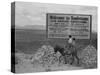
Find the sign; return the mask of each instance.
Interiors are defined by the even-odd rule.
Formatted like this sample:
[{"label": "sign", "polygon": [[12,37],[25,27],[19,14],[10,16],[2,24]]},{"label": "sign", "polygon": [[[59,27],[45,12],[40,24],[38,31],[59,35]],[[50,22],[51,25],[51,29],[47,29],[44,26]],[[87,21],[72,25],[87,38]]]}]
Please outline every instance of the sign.
[{"label": "sign", "polygon": [[47,16],[47,29],[46,27],[47,31],[47,34],[48,38],[68,38],[70,34],[71,35],[73,35],[71,36],[77,39],[90,39],[91,25],[91,15],[76,14],[60,14],[52,13],[48,13]]}]

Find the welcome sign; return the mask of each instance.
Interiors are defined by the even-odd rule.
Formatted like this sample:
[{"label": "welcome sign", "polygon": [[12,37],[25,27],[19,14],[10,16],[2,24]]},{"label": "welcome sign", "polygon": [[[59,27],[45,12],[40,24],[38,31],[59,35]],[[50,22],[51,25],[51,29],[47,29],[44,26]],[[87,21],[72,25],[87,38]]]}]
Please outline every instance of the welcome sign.
[{"label": "welcome sign", "polygon": [[90,15],[76,14],[64,14],[52,13],[48,13],[47,16],[47,32],[48,38],[68,38],[70,34],[71,35],[73,35],[71,36],[77,39],[90,39],[91,27],[91,20],[92,16]]}]

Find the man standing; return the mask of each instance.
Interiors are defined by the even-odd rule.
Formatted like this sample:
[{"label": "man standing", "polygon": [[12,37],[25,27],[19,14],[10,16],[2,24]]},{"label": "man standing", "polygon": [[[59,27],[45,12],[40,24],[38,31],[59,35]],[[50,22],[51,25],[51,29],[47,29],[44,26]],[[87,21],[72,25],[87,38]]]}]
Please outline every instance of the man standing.
[{"label": "man standing", "polygon": [[71,58],[72,62],[69,64],[73,64],[74,62],[75,57],[77,60],[77,64],[79,64],[79,59],[77,55],[77,51],[75,45],[75,38],[71,38],[73,37],[70,35],[69,36],[68,42],[66,46],[67,50],[66,54],[71,55],[72,56],[72,60]]}]

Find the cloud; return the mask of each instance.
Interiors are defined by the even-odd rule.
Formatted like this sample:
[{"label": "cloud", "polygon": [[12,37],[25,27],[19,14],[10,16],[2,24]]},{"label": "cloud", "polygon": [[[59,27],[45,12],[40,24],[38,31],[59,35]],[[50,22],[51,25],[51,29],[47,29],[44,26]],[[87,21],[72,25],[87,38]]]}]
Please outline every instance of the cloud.
[{"label": "cloud", "polygon": [[87,6],[83,6],[69,5],[54,4],[48,4],[38,3],[24,2],[16,2],[16,19],[15,19],[16,21],[16,25],[24,26],[27,25],[46,25],[46,13],[58,13],[73,14],[91,14],[92,16],[92,28],[95,32],[97,29],[97,8],[92,6],[93,7]]}]

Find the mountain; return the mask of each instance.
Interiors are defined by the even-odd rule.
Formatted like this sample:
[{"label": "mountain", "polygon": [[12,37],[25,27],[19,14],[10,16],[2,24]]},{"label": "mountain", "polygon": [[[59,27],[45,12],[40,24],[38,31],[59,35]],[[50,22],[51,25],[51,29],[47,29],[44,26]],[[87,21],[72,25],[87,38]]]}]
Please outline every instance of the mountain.
[{"label": "mountain", "polygon": [[16,25],[18,26],[15,26],[15,29],[24,29],[37,30],[46,30],[46,26],[44,25],[32,25],[20,26]]}]

